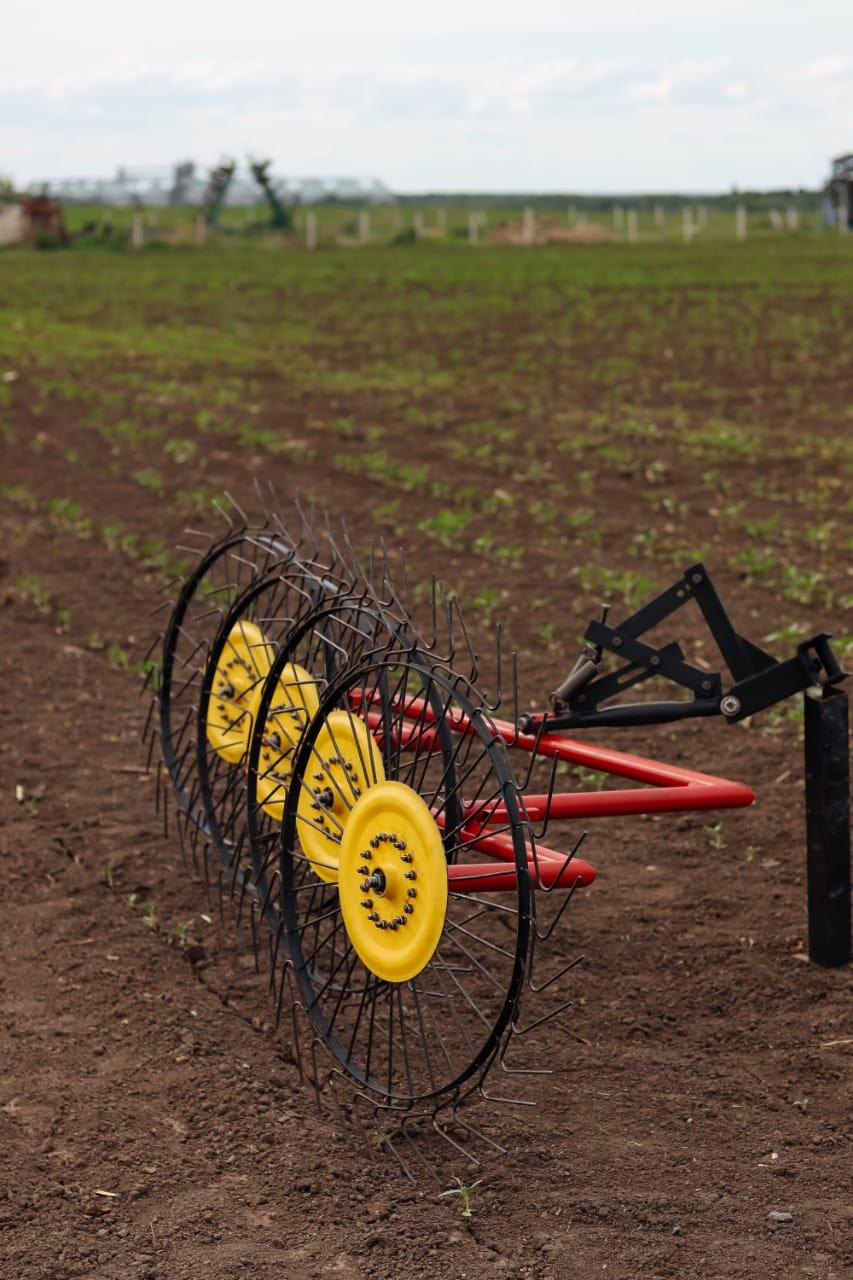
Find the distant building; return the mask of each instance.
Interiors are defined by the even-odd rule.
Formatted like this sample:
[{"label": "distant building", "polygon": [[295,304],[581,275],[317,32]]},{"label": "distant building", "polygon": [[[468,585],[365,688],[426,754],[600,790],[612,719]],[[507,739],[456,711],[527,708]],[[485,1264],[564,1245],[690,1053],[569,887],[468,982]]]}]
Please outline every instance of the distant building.
[{"label": "distant building", "polygon": [[837,157],[832,163],[832,173],[824,191],[823,212],[825,225],[830,226],[853,227],[853,152]]},{"label": "distant building", "polygon": [[[112,179],[86,178],[51,179],[30,184],[28,190],[33,193],[47,192],[54,197],[68,203],[101,204],[107,206],[199,206],[203,203],[208,184],[208,174],[189,160],[171,167],[119,168]],[[385,185],[376,179],[333,178],[275,178],[274,185],[285,204],[310,204],[333,201],[363,204],[393,203],[395,196]],[[253,206],[264,202],[265,197],[247,168],[239,167],[229,185],[225,201],[227,206]]]},{"label": "distant building", "polygon": [[0,245],[24,245],[69,244],[69,239],[65,227],[60,203],[54,199],[43,196],[34,196],[0,202]]}]

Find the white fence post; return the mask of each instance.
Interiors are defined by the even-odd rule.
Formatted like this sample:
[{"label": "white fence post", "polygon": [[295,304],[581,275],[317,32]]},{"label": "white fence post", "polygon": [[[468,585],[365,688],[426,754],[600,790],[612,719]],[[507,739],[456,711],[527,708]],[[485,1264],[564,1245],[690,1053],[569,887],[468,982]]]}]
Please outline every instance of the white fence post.
[{"label": "white fence post", "polygon": [[682,228],[684,240],[688,243],[692,242],[695,229],[691,210],[690,206],[684,206],[682,212]]},{"label": "white fence post", "polygon": [[626,228],[628,241],[633,243],[637,241],[638,237],[638,215],[636,209],[632,208],[627,211]]},{"label": "white fence post", "polygon": [[796,231],[799,227],[799,213],[797,207],[792,205],[786,210],[785,219],[786,225],[789,230]]},{"label": "white fence post", "polygon": [[535,240],[535,214],[533,208],[527,207],[523,211],[522,240],[525,246],[529,246],[534,244]]},{"label": "white fence post", "polygon": [[370,218],[369,214],[365,209],[359,212],[358,220],[359,232],[359,238],[364,245],[370,241]]},{"label": "white fence post", "polygon": [[477,213],[469,210],[468,215],[468,239],[470,244],[475,245],[479,242],[479,217]]},{"label": "white fence post", "polygon": [[423,215],[417,211],[413,213],[413,228],[415,239],[419,241],[423,239],[424,233]]},{"label": "white fence post", "polygon": [[305,214],[305,237],[307,250],[312,251],[316,249],[317,245],[317,220],[315,211],[309,209]]},{"label": "white fence post", "polygon": [[747,212],[744,205],[740,204],[736,206],[735,215],[735,235],[738,240],[745,240],[747,236]]},{"label": "white fence post", "polygon": [[131,228],[131,247],[135,250],[141,249],[144,244],[145,235],[143,219],[141,213],[135,213],[132,215]]}]

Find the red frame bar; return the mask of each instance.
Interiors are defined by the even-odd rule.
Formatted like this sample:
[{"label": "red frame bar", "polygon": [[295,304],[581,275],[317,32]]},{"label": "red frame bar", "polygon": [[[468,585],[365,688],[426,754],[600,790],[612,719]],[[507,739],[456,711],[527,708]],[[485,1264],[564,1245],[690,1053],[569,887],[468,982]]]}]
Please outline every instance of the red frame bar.
[{"label": "red frame bar", "polygon": [[[509,722],[487,719],[487,723],[508,747],[546,758],[554,758],[645,784],[641,787],[613,791],[524,794],[524,815],[528,820],[570,819],[744,807],[754,803],[754,792],[746,785],[666,763],[586,743],[556,734],[522,734]],[[509,822],[509,812],[503,803],[496,801],[484,806],[470,806],[469,821],[460,834],[475,850],[505,862],[515,862],[513,840],[509,834],[489,831],[489,826]],[[528,854],[528,866],[536,887],[549,888],[591,884],[597,874],[588,863],[537,845],[535,856]],[[448,865],[448,878],[455,891],[493,891],[515,889],[515,874],[487,869],[477,864]],[[402,710],[405,718],[420,723],[401,730],[400,739],[403,749],[431,744],[436,735],[434,710],[421,698],[411,698]],[[468,717],[448,715],[444,723],[456,733],[478,732]],[[380,738],[384,724],[381,712],[368,710],[365,721]],[[362,701],[357,691],[351,697],[356,706]],[[438,825],[443,827],[443,813],[435,815]]]}]

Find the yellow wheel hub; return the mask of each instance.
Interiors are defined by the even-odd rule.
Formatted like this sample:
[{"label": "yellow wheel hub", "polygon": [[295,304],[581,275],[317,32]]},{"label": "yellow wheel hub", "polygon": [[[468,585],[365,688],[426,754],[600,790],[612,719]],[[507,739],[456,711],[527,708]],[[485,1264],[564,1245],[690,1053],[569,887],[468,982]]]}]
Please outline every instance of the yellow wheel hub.
[{"label": "yellow wheel hub", "polygon": [[354,807],[363,795],[386,778],[380,753],[365,724],[344,710],[330,712],[318,734],[303,779],[297,804],[297,831],[302,848],[319,878],[331,882],[337,880],[340,845]]},{"label": "yellow wheel hub", "polygon": [[266,641],[259,627],[250,621],[240,621],[231,630],[215,670],[207,713],[206,730],[208,741],[215,751],[230,763],[239,764],[244,759],[251,731],[254,708],[262,682],[269,670],[273,657],[272,648]]},{"label": "yellow wheel hub", "polygon": [[371,788],[357,801],[347,821],[339,854],[339,899],[344,920],[351,942],[366,967],[378,978],[397,983],[407,981],[422,971],[434,954],[444,927],[448,894],[447,865],[440,831],[425,801],[411,788],[401,782],[387,781]]},{"label": "yellow wheel hub", "polygon": [[[258,803],[278,822],[282,822],[287,791],[291,776],[291,759],[305,729],[319,708],[319,696],[316,682],[305,669],[296,664],[286,664],[283,669],[269,708],[263,730],[263,743],[259,759],[256,791]],[[261,685],[252,708],[253,717],[260,697]]]}]

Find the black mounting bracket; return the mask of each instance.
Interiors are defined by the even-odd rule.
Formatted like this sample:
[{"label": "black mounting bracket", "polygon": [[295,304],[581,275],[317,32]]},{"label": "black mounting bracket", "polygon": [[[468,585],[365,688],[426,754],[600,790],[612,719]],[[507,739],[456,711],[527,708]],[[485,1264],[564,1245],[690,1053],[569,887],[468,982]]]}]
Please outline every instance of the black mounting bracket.
[{"label": "black mounting bracket", "polygon": [[[553,712],[526,718],[528,726],[555,730],[608,726],[646,725],[719,714],[732,724],[810,687],[827,688],[846,678],[825,632],[799,644],[795,655],[782,663],[736,631],[703,563],[689,567],[676,582],[617,626],[607,624],[608,606],[604,606],[601,618],[590,623],[585,633],[586,649],[551,698]],[[732,680],[724,690],[722,673],[705,670],[687,662],[677,642],[656,648],[640,638],[693,599],[697,604]],[[603,704],[653,676],[662,676],[693,695],[689,699],[654,702]],[[617,670],[601,675],[600,668],[605,652],[626,660]]]}]

